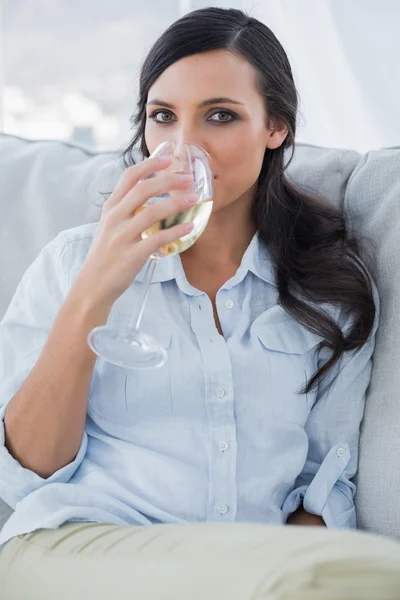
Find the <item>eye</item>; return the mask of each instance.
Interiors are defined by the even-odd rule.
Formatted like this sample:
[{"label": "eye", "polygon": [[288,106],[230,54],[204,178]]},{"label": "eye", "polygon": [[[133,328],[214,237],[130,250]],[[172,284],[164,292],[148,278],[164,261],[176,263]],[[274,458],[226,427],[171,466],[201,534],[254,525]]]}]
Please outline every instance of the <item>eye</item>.
[{"label": "eye", "polygon": [[[149,119],[151,119],[157,123],[169,123],[173,121],[172,116],[174,116],[170,112],[163,110],[158,110],[153,112],[153,113],[149,115]],[[161,118],[157,118],[160,114]]]},{"label": "eye", "polygon": [[[236,115],[230,111],[224,110],[219,110],[212,114],[209,118],[209,120],[215,123],[222,124],[226,124],[234,121],[238,119],[237,115]],[[167,124],[171,123],[175,120],[174,116],[171,112],[164,110],[157,110],[150,114],[148,118],[159,124]],[[219,118],[213,118],[217,116]]]},{"label": "eye", "polygon": [[[229,111],[224,110],[220,110],[212,114],[210,118],[213,121],[217,123],[228,123],[233,121],[237,119],[237,116],[233,113]],[[214,116],[218,115],[223,118],[214,119],[212,118],[211,117],[216,117]]]}]

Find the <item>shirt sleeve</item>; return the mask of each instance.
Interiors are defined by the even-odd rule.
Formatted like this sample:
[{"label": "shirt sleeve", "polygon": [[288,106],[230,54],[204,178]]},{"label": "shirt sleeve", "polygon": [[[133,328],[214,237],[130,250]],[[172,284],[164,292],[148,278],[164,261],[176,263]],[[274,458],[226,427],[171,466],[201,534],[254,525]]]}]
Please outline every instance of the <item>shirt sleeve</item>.
[{"label": "shirt sleeve", "polygon": [[[346,352],[328,375],[323,383],[323,389],[318,390],[317,398],[305,427],[309,442],[308,456],[302,472],[296,480],[294,488],[285,500],[282,509],[286,520],[302,503],[307,512],[321,516],[328,527],[357,528],[355,507],[354,503],[355,485],[352,480],[357,471],[360,427],[364,412],[366,391],[369,385],[372,368],[372,357],[380,315],[380,303],[376,286],[371,277],[371,282],[376,309],[374,325],[368,340],[358,351]],[[319,369],[323,358],[322,353],[317,361]]]},{"label": "shirt sleeve", "polygon": [[70,286],[70,282],[66,263],[66,245],[61,233],[46,245],[22,276],[12,299],[0,324],[0,497],[13,508],[24,497],[33,491],[47,484],[57,482],[68,482],[82,461],[87,448],[87,433],[84,434],[80,448],[75,460],[46,479],[25,468],[11,456],[5,445],[4,415],[9,402],[24,382],[40,356],[54,322]]}]

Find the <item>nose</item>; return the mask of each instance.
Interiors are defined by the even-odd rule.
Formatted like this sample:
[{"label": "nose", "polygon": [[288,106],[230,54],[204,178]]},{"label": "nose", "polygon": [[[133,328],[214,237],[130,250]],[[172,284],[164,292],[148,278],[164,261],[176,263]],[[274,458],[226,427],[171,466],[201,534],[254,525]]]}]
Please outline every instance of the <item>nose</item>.
[{"label": "nose", "polygon": [[180,123],[178,121],[178,127],[176,127],[173,136],[173,141],[174,141],[177,153],[184,153],[184,144],[197,143],[196,140],[197,137],[194,125],[187,118],[184,120],[182,119]]},{"label": "nose", "polygon": [[173,153],[177,158],[183,170],[191,172],[193,170],[195,162],[195,158],[202,156],[201,152],[196,151],[196,148],[193,148],[191,153],[185,145],[193,145],[198,147],[205,152],[211,164],[211,157],[207,145],[206,140],[202,139],[190,124],[184,124],[178,129],[177,127],[171,140],[174,144],[174,148]]},{"label": "nose", "polygon": [[173,152],[175,157],[177,157],[185,166],[188,162],[190,156],[186,145],[193,143],[189,137],[178,136],[174,141],[174,148]]},{"label": "nose", "polygon": [[171,140],[173,144],[174,170],[179,171],[192,173],[195,165],[195,157],[188,147],[189,145],[194,144],[198,145],[195,137],[185,128],[181,128],[176,133]]}]

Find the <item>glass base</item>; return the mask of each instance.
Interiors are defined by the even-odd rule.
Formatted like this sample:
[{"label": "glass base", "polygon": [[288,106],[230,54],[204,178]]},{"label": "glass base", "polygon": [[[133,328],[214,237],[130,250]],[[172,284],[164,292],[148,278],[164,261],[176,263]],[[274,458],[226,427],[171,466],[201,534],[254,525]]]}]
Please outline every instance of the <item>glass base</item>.
[{"label": "glass base", "polygon": [[107,361],[118,366],[129,369],[148,369],[160,367],[167,361],[167,353],[165,349],[157,343],[155,339],[151,336],[134,328],[121,330],[116,329],[106,326],[100,326],[93,329],[89,334],[87,339],[89,346],[95,354]]}]

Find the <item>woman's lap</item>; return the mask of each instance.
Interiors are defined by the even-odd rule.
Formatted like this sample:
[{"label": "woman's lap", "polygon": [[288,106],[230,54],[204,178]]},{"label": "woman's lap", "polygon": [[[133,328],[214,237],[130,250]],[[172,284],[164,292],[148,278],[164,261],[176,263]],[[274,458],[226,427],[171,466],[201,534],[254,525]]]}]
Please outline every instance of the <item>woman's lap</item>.
[{"label": "woman's lap", "polygon": [[313,527],[270,526],[244,523],[206,523],[186,525],[156,525],[145,527],[124,527],[100,523],[69,522],[55,530],[42,529],[13,539],[5,545],[0,555],[0,580],[1,600],[87,600],[89,594],[98,600],[158,599],[167,600],[220,600],[225,597],[234,600],[258,600],[275,599],[288,600],[359,599],[400,600],[400,544],[375,535]]}]

